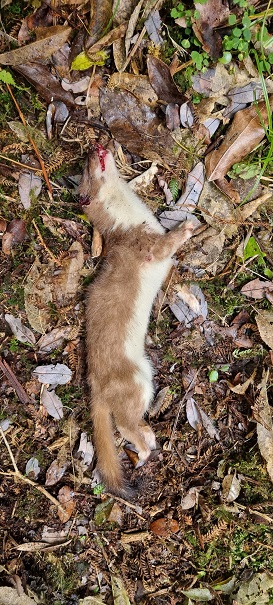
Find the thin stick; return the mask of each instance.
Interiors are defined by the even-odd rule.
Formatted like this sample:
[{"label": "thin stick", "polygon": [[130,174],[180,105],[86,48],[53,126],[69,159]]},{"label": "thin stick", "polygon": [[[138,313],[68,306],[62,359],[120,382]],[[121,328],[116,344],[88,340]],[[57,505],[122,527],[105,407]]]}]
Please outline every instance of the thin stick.
[{"label": "thin stick", "polygon": [[122,498],[115,495],[111,494],[107,492],[103,492],[103,495],[109,496],[109,497],[113,498],[119,502],[127,506],[135,511],[136,517],[137,515],[140,519],[145,521],[146,520],[143,516],[142,517],[138,511],[139,506],[138,508],[137,506]]},{"label": "thin stick", "polygon": [[51,259],[55,263],[59,266],[62,266],[62,264],[54,255],[45,243],[40,232],[38,227],[36,224],[34,219],[33,218],[32,222],[37,233],[39,239],[42,245]]},{"label": "thin stick", "polygon": [[36,155],[41,167],[43,174],[47,187],[50,199],[52,200],[52,189],[47,172],[45,166],[43,159],[41,157],[38,149],[35,142],[28,132],[27,125],[27,123],[18,103],[13,93],[9,84],[5,84],[11,96],[19,114],[21,120],[24,126],[26,127],[27,131],[27,135]]},{"label": "thin stick", "polygon": [[13,477],[34,487],[48,499],[64,514],[66,514],[66,512],[61,505],[59,501],[52,496],[44,487],[37,484],[33,481],[21,473],[18,468],[12,452],[1,426],[0,427],[0,433],[3,439],[10,456],[14,469],[14,471],[8,471],[6,472],[0,471],[0,475],[9,476]]},{"label": "thin stick", "polygon": [[9,157],[2,154],[0,154],[0,158],[15,164],[24,168],[25,169],[37,172],[41,172],[41,169],[29,166],[18,161],[14,159]]}]

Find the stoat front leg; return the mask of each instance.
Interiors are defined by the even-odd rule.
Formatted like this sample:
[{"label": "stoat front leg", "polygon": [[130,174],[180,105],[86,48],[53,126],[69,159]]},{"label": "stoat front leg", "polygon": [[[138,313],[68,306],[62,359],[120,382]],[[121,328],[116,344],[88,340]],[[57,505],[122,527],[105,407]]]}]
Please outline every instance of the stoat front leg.
[{"label": "stoat front leg", "polygon": [[151,255],[155,261],[160,261],[165,259],[173,255],[186,241],[192,237],[193,233],[196,228],[196,223],[190,220],[186,220],[182,225],[175,229],[169,232],[159,236],[156,241],[153,245],[151,249]]}]

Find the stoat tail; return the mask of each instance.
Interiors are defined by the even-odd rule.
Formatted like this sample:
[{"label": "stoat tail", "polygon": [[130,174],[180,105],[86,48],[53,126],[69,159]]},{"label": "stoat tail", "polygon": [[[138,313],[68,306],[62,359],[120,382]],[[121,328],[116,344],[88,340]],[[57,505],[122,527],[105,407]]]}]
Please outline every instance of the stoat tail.
[{"label": "stoat tail", "polygon": [[99,401],[93,399],[92,404],[92,413],[94,433],[94,441],[97,457],[97,466],[103,482],[105,482],[106,490],[113,494],[129,498],[131,490],[126,487],[126,486],[114,441],[111,413],[107,405]]}]

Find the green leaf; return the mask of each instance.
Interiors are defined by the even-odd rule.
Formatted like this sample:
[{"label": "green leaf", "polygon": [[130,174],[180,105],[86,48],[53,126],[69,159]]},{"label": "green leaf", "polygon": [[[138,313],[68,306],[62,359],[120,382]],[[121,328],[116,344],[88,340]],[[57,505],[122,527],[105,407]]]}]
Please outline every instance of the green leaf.
[{"label": "green leaf", "polygon": [[245,27],[249,28],[251,25],[251,20],[248,15],[249,14],[245,13],[242,19],[242,23],[244,26]]},{"label": "green leaf", "polygon": [[228,64],[230,63],[232,59],[232,55],[229,51],[225,51],[223,54],[223,55],[219,60],[220,63],[224,64]]},{"label": "green leaf", "polygon": [[228,20],[229,25],[234,25],[236,22],[237,21],[236,16],[235,14],[230,14]]},{"label": "green leaf", "polygon": [[182,595],[183,594],[189,598],[195,600],[203,602],[211,601],[214,597],[212,593],[206,588],[193,588],[188,590],[182,591]]},{"label": "green leaf", "polygon": [[236,27],[234,29],[233,27],[232,33],[234,37],[239,38],[241,37],[242,31],[240,28]]},{"label": "green leaf", "polygon": [[273,271],[267,267],[265,267],[264,270],[264,275],[270,279],[272,279],[273,277]]},{"label": "green leaf", "polygon": [[16,84],[11,73],[5,70],[0,70],[0,81],[5,82],[3,83],[11,85],[16,86]]},{"label": "green leaf", "polygon": [[191,53],[191,57],[196,66],[197,70],[201,70],[203,62],[203,58],[201,54],[200,53],[196,51],[192,51]]},{"label": "green leaf", "polygon": [[170,189],[174,202],[178,198],[179,192],[179,186],[177,180],[174,178],[172,178],[169,183],[169,189]]},{"label": "green leaf", "polygon": [[219,375],[217,370],[213,370],[209,372],[209,381],[210,383],[217,382]]},{"label": "green leaf", "polygon": [[247,259],[257,255],[261,258],[262,258],[267,255],[266,254],[262,252],[258,244],[253,236],[251,236],[248,241],[244,249],[244,260],[248,260]]},{"label": "green leaf", "polygon": [[187,39],[183,39],[185,40],[182,40],[181,44],[183,48],[189,48],[190,46],[190,41]]},{"label": "green leaf", "polygon": [[101,483],[97,485],[93,488],[93,493],[94,495],[98,495],[102,493],[105,488],[105,485]]},{"label": "green leaf", "polygon": [[249,42],[251,39],[251,31],[249,29],[245,29],[244,31],[243,29],[243,36],[245,40]]},{"label": "green leaf", "polygon": [[71,65],[71,69],[74,70],[84,70],[89,68],[92,64],[92,63],[85,53],[85,52],[81,51],[83,52],[79,53],[72,62]]},{"label": "green leaf", "polygon": [[71,69],[80,71],[88,69],[91,66],[95,65],[100,66],[104,65],[107,58],[108,58],[108,54],[104,51],[102,50],[89,57],[85,54],[84,50],[76,56],[71,65]]}]

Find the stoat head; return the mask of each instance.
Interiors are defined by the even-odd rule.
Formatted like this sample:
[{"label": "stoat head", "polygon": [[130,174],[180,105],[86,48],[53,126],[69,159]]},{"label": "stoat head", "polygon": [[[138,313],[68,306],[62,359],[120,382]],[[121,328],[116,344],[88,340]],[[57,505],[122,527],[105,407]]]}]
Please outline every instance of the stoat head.
[{"label": "stoat head", "polygon": [[118,180],[118,173],[112,153],[108,150],[104,148],[100,144],[96,144],[89,153],[85,165],[83,175],[80,186],[80,203],[83,207],[89,205],[93,199],[97,197],[100,190],[111,179]]},{"label": "stoat head", "polygon": [[113,156],[111,152],[97,143],[90,152],[87,158],[80,186],[80,195],[79,202],[91,222],[98,227],[101,232],[112,228],[114,222],[107,211],[107,205],[112,196],[118,188],[119,176]]}]

